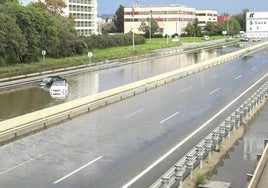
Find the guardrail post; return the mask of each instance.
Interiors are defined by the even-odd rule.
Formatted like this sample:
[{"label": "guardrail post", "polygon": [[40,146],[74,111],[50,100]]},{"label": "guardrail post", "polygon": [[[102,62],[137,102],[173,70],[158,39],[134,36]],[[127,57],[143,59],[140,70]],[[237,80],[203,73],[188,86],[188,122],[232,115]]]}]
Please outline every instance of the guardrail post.
[{"label": "guardrail post", "polygon": [[236,110],[234,114],[234,116],[236,123],[238,127],[241,126],[242,118],[242,113],[239,112],[241,111]]},{"label": "guardrail post", "polygon": [[228,138],[230,138],[231,134],[231,125],[229,121],[225,120],[225,125],[227,133]]},{"label": "guardrail post", "polygon": [[243,106],[242,104],[239,108],[240,113],[242,116],[242,120],[245,116],[245,111]]},{"label": "guardrail post", "polygon": [[235,116],[232,116],[231,114],[230,119],[230,123],[234,130],[238,127],[239,127],[237,122]]},{"label": "guardrail post", "polygon": [[161,180],[162,185],[161,183],[161,188],[170,188],[169,181],[169,177],[161,177],[162,181]]},{"label": "guardrail post", "polygon": [[203,146],[197,146],[199,145],[196,146],[197,150],[197,154],[198,160],[200,161],[199,165],[201,170],[203,167],[203,161],[204,155]]},{"label": "guardrail post", "polygon": [[224,125],[220,125],[219,128],[219,134],[222,139],[222,142],[226,141],[225,140],[226,131],[226,127]]},{"label": "guardrail post", "polygon": [[216,151],[219,150],[219,140],[220,134],[218,132],[214,131],[213,134],[213,143],[217,144],[215,145],[215,149]]},{"label": "guardrail post", "polygon": [[211,159],[211,149],[212,139],[210,138],[205,138],[205,149],[207,153],[208,151],[208,159]]},{"label": "guardrail post", "polygon": [[187,155],[187,159],[186,157],[187,163],[187,169],[190,170],[190,179],[193,179],[193,174],[194,164],[195,160],[194,162],[194,157],[191,155]]},{"label": "guardrail post", "polygon": [[181,165],[175,165],[175,173],[176,181],[180,182],[179,183],[179,188],[182,188],[183,186],[183,175],[186,167]]}]

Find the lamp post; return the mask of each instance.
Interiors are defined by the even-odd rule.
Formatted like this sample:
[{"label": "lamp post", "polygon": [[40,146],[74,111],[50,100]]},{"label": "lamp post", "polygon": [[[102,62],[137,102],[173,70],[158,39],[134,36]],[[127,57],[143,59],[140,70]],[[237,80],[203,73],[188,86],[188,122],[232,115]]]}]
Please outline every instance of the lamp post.
[{"label": "lamp post", "polygon": [[135,48],[135,40],[134,27],[134,4],[132,7],[132,30],[131,28],[132,34],[132,42],[133,52]]},{"label": "lamp post", "polygon": [[150,10],[150,22],[149,33],[149,37],[150,41],[151,39],[152,35],[151,37],[152,33],[151,35],[152,29],[152,10]]}]

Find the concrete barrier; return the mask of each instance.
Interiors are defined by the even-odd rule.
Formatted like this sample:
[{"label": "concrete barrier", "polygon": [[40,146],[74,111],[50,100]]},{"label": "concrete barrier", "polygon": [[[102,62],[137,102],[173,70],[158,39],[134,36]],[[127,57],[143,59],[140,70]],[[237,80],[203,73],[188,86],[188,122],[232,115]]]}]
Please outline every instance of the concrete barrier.
[{"label": "concrete barrier", "polygon": [[18,134],[21,136],[40,129],[59,122],[64,120],[68,120],[69,118],[107,105],[124,99],[142,93],[170,82],[200,71],[210,67],[216,66],[219,64],[224,62],[223,60],[232,58],[233,57],[238,57],[253,50],[266,46],[268,42],[264,42],[257,45],[228,54],[196,64],[176,70],[159,75],[139,81],[116,88],[103,92],[68,102],[48,108],[3,121],[0,122],[0,143],[16,138]]},{"label": "concrete barrier", "polygon": [[[248,186],[248,188],[254,188],[258,187],[258,184],[263,174],[262,174],[265,168],[266,164],[268,160],[268,144],[266,144],[266,146],[264,150],[260,160],[258,164],[256,169],[255,170],[254,174]],[[263,177],[266,178],[268,177]]]}]

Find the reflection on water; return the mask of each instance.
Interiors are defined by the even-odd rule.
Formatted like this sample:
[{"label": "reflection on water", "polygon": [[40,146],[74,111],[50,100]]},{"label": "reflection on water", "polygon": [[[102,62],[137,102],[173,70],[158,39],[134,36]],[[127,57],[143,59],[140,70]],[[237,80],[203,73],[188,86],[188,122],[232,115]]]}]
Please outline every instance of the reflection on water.
[{"label": "reflection on water", "polygon": [[208,50],[203,50],[198,52],[187,54],[181,54],[169,57],[159,58],[138,63],[130,64],[125,66],[102,70],[99,71],[82,73],[78,75],[67,76],[65,77],[69,84],[69,91],[67,97],[64,99],[53,99],[46,90],[40,88],[32,87],[11,91],[6,93],[0,94],[0,121],[27,113],[46,108],[58,104],[94,94],[114,88],[122,85],[170,71],[193,64],[222,55],[231,51],[237,50],[237,47],[233,46],[233,47]]},{"label": "reflection on water", "polygon": [[231,187],[236,188],[247,187],[248,183],[246,173],[253,174],[257,164],[257,154],[261,154],[264,149],[264,141],[268,136],[268,128],[267,124],[268,120],[268,116],[266,115],[268,112],[268,106],[267,104],[250,123],[245,133],[244,134],[243,139],[239,141],[238,145],[234,146],[234,150],[229,153],[229,158],[224,160],[222,166],[217,169],[216,174],[213,175],[211,179],[215,180],[219,180],[231,182]]},{"label": "reflection on water", "polygon": [[22,114],[22,112],[31,112],[48,107],[52,100],[48,91],[43,90],[45,89],[37,88],[29,88],[21,90],[16,90],[11,92],[7,92],[0,95],[0,103],[1,101],[0,110],[0,120],[9,118],[14,116],[18,114]]}]

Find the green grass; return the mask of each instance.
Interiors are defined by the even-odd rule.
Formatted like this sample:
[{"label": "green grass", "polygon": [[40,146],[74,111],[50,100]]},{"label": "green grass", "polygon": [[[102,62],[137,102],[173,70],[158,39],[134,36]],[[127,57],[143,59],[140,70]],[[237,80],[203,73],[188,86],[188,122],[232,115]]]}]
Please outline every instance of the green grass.
[{"label": "green grass", "polygon": [[[141,55],[149,52],[152,50],[154,50],[171,47],[180,46],[182,42],[204,42],[200,37],[181,37],[179,42],[172,42],[170,38],[157,38],[147,39],[146,43],[141,45],[134,45],[134,51],[132,45],[128,46],[117,47],[102,49],[96,49],[92,50],[93,56],[91,59],[91,63],[102,62],[106,59],[114,59],[132,56],[135,55]],[[0,66],[0,78],[10,77],[13,76],[45,71],[46,70],[50,70],[72,66],[80,65],[89,63],[89,59],[86,52],[85,55],[69,57],[56,59],[50,58],[46,58],[44,62],[41,56],[38,62],[23,64],[18,64],[7,66]],[[224,37],[211,37],[210,40],[214,40],[219,39]]]}]

